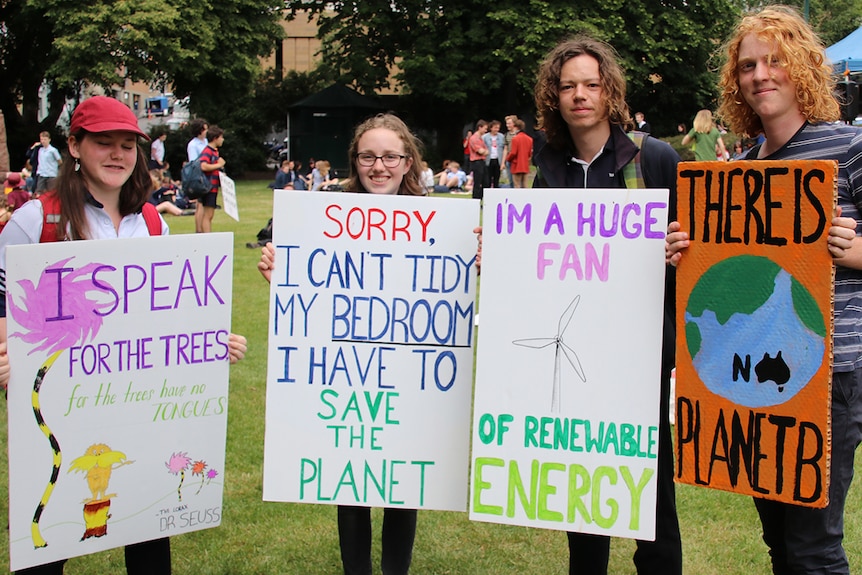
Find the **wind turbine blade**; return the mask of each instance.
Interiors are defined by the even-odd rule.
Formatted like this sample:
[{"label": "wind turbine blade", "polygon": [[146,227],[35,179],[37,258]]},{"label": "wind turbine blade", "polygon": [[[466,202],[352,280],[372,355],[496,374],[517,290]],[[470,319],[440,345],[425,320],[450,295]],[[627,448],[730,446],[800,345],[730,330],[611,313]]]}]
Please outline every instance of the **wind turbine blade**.
[{"label": "wind turbine blade", "polygon": [[577,354],[573,349],[563,342],[561,341],[558,348],[562,350],[563,354],[567,360],[583,382],[586,382],[586,377]]},{"label": "wind turbine blade", "polygon": [[[556,342],[556,338],[530,338],[526,339],[513,340],[515,341],[511,342],[515,345],[536,349],[541,349],[552,345]],[[539,342],[545,342],[540,344]]]},{"label": "wind turbine blade", "polygon": [[562,314],[559,321],[557,335],[561,337],[571,321],[580,301],[580,295],[577,295]]}]

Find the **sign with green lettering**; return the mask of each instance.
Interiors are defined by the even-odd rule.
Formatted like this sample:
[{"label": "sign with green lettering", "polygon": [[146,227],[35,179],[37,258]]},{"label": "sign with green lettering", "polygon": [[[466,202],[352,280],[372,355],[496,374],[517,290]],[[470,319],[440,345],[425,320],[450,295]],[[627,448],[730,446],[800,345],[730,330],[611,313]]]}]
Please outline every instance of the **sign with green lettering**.
[{"label": "sign with green lettering", "polygon": [[481,308],[473,423],[470,517],[474,520],[643,539],[654,538],[664,279],[664,244],[668,203],[668,190],[507,189],[486,191],[483,236]]},{"label": "sign with green lettering", "polygon": [[7,327],[11,376],[8,393],[10,493],[9,533],[11,570],[15,570],[152,539],[218,526],[221,520],[227,414],[232,276],[232,234],[221,233],[11,246],[6,249]]},{"label": "sign with green lettering", "polygon": [[473,355],[476,276],[476,238],[471,232],[478,220],[478,202],[435,198],[300,191],[275,191],[273,231],[276,260],[271,282],[263,498],[270,501],[452,510],[466,510],[470,410]]}]

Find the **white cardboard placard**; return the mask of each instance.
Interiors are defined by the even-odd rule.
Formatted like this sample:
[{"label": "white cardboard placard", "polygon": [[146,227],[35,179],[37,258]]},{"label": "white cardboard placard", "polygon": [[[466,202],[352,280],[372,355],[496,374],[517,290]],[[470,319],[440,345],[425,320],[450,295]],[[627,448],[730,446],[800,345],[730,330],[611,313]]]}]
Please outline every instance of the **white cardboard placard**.
[{"label": "white cardboard placard", "polygon": [[133,543],[216,526],[221,521],[228,392],[228,357],[232,280],[232,234],[210,234],[10,246],[7,251],[7,327],[11,373],[8,396],[10,516],[10,563],[14,570]]},{"label": "white cardboard placard", "polygon": [[654,530],[664,281],[664,246],[668,190],[585,189],[486,190],[484,210],[481,307],[473,423],[470,518],[474,520],[645,539],[652,539]]},{"label": "white cardboard placard", "polygon": [[478,221],[477,202],[434,198],[282,190],[275,192],[273,238],[277,256],[271,286],[264,473],[264,500],[274,501],[453,510],[466,510],[475,307],[475,237],[471,231]]}]

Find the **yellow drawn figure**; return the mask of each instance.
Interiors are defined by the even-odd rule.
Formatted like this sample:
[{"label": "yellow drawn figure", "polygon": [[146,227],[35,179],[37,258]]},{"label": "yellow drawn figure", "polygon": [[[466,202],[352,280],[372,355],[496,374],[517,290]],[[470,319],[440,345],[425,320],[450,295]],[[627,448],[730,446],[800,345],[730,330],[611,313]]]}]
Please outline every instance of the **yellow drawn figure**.
[{"label": "yellow drawn figure", "polygon": [[107,444],[94,444],[87,449],[84,454],[73,461],[68,472],[79,471],[86,473],[86,478],[92,497],[84,500],[84,519],[86,528],[81,540],[93,537],[100,537],[107,534],[107,521],[111,516],[109,512],[110,506],[110,498],[116,497],[115,493],[107,493],[108,485],[113,470],[134,462],[127,459],[124,453],[112,450]]},{"label": "yellow drawn figure", "polygon": [[117,494],[107,494],[108,484],[113,470],[122,466],[133,463],[133,461],[127,460],[126,455],[118,451],[112,451],[107,444],[94,444],[89,447],[82,456],[75,459],[71,464],[69,472],[76,471],[85,472],[88,485],[92,495],[91,499],[86,499],[84,503],[115,497]]}]

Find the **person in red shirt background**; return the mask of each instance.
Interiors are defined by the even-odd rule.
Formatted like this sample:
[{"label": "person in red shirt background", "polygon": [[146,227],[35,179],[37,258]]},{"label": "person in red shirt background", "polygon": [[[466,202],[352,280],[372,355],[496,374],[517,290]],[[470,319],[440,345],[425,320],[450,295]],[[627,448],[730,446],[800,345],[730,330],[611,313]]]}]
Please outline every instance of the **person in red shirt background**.
[{"label": "person in red shirt background", "polygon": [[525,124],[522,120],[516,119],[513,124],[517,131],[514,137],[512,138],[511,149],[506,158],[506,162],[510,164],[510,172],[512,180],[512,186],[515,188],[526,188],[527,179],[530,169],[530,164],[533,153],[533,140],[529,135],[524,132]]},{"label": "person in red shirt background", "polygon": [[475,132],[470,136],[469,141],[470,168],[473,174],[473,179],[472,198],[482,200],[486,173],[485,158],[490,152],[484,142],[483,137],[488,130],[488,123],[484,120],[480,119],[477,123]]}]

